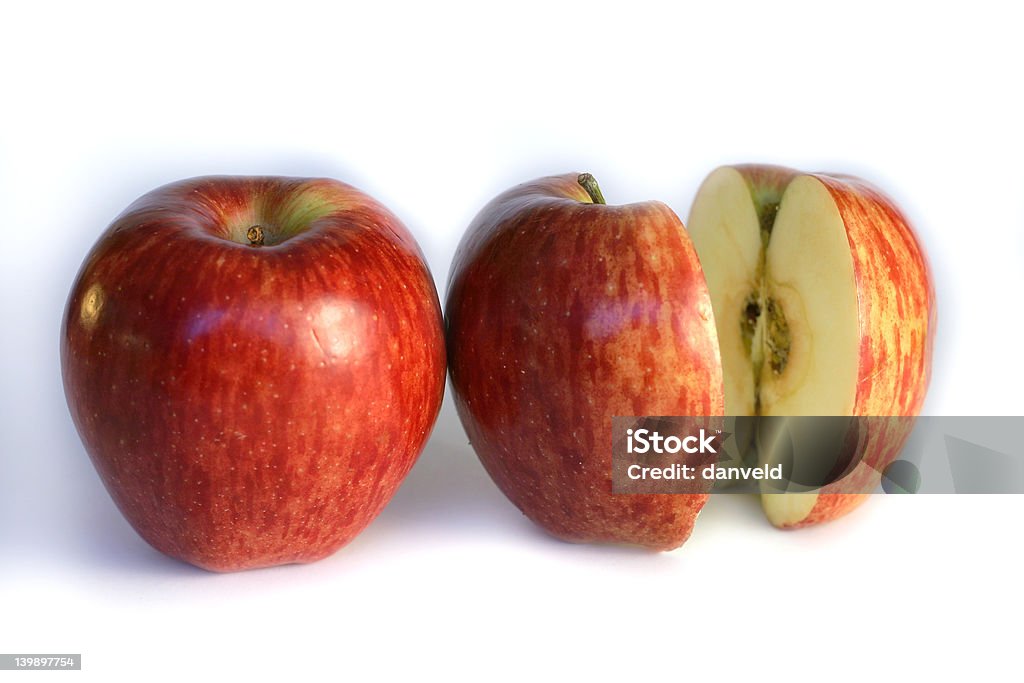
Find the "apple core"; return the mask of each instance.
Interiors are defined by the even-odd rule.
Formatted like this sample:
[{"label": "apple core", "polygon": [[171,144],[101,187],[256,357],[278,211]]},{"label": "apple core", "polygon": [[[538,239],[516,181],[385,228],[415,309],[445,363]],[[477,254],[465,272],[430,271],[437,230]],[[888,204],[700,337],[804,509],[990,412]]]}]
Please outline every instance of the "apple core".
[{"label": "apple core", "polygon": [[726,379],[726,414],[731,415],[845,415],[853,408],[858,357],[857,295],[852,260],[843,222],[822,182],[808,176],[800,177],[773,192],[752,193],[745,178],[733,168],[723,168],[711,175],[695,202],[689,226],[709,284],[723,356],[723,369]]}]

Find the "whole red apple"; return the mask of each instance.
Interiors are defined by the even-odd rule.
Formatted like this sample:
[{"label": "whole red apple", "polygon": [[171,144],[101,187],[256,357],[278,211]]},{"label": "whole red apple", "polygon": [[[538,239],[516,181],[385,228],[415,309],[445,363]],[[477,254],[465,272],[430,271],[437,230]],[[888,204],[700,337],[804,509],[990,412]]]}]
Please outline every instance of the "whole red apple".
[{"label": "whole red apple", "polygon": [[67,402],[83,443],[114,501],[139,534],[160,551],[206,569],[226,571],[322,559],[350,541],[382,510],[414,463],[429,436],[442,400],[445,366],[442,317],[431,275],[411,234],[387,209],[356,189],[334,180],[269,177],[203,177],[170,184],[141,197],[113,222],[87,256],[67,301],[61,336],[61,360]]},{"label": "whole red apple", "polygon": [[540,179],[511,189],[488,204],[469,226],[452,265],[446,308],[450,374],[458,411],[477,455],[497,485],[525,515],[556,536],[569,541],[630,543],[662,550],[680,546],[688,536],[708,495],[612,494],[612,417],[646,415],[706,416],[723,414],[723,380],[710,297],[693,247],[678,217],[664,204],[653,202],[607,207],[592,176],[574,174]]}]

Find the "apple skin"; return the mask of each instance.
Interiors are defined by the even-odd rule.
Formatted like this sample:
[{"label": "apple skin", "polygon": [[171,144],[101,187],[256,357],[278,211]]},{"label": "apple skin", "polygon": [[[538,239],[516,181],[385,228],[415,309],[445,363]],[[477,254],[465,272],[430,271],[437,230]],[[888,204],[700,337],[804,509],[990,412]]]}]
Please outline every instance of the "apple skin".
[{"label": "apple skin", "polygon": [[569,541],[633,544],[664,551],[685,542],[708,495],[612,494],[612,417],[618,415],[721,415],[724,410],[722,371],[710,299],[696,253],[678,217],[665,204],[650,202],[618,207],[596,204],[574,174],[544,178],[515,187],[490,202],[475,218],[458,248],[450,275],[446,310],[450,376],[458,412],[478,457],[496,484],[525,515],[556,537]]},{"label": "apple skin", "polygon": [[[853,415],[887,417],[894,419],[862,422],[861,461],[848,476],[822,489],[813,508],[802,521],[779,528],[799,528],[828,522],[848,513],[866,500],[870,494],[842,492],[869,490],[878,482],[885,467],[897,458],[913,428],[913,418],[921,412],[930,380],[936,317],[934,284],[924,248],[912,225],[890,197],[868,182],[850,175],[817,173],[809,174],[824,184],[834,200],[845,225],[852,256],[858,296],[858,314],[860,334],[859,362]],[[777,166],[741,165],[735,167],[749,183],[759,219],[763,216],[764,204],[756,199],[760,196],[781,197],[787,183],[801,173]]]},{"label": "apple skin", "polygon": [[[142,197],[116,218],[87,256],[68,299],[61,334],[62,372],[68,407],[86,449],[112,498],[136,531],[158,551],[209,570],[229,571],[322,559],[353,539],[385,506],[421,452],[438,414],[444,389],[445,357],[441,311],[432,279],[413,237],[387,209],[356,189],[334,180],[268,177],[204,177],[169,184]],[[248,226],[266,225],[266,244],[254,247],[243,240]]]}]

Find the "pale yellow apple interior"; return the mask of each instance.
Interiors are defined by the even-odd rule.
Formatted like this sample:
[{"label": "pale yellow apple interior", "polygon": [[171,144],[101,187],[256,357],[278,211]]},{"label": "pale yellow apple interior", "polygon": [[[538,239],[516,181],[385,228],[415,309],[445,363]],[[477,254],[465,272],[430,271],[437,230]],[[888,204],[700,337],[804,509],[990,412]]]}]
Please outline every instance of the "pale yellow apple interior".
[{"label": "pale yellow apple interior", "polygon": [[[729,167],[716,170],[701,187],[690,214],[689,229],[708,282],[722,355],[727,415],[851,415],[854,405],[859,355],[858,310],[852,258],[844,223],[826,186],[811,176],[799,176],[789,183],[782,198],[765,248],[750,186],[739,172]],[[816,503],[817,494],[763,494],[761,502],[771,522],[782,527],[804,519]],[[759,313],[752,335],[742,330],[752,311]],[[759,459],[771,464],[771,453],[760,452]],[[775,314],[776,325],[769,325],[769,309]]]},{"label": "pale yellow apple interior", "polygon": [[755,379],[751,355],[745,347],[740,323],[745,301],[748,295],[759,288],[757,276],[762,249],[758,220],[748,187],[737,171],[724,167],[715,172],[704,182],[693,204],[688,227],[704,272],[712,302],[722,359],[725,388],[725,415],[730,416],[749,416],[755,414]]}]

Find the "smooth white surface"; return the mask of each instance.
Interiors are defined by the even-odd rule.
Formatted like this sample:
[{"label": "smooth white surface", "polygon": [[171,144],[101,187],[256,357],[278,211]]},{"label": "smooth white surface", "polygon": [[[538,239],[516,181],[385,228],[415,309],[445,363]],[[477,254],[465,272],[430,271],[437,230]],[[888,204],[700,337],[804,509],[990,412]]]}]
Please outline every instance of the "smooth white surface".
[{"label": "smooth white surface", "polygon": [[86,680],[163,680],[336,675],[343,680],[633,679],[857,678],[941,672],[944,678],[1005,678],[1019,645],[1012,625],[1022,607],[1021,497],[876,497],[856,514],[820,529],[785,534],[769,527],[751,500],[714,496],[687,545],[669,554],[566,545],[546,538],[505,501],[475,460],[449,403],[419,464],[383,515],[348,548],[318,564],[217,577],[164,558],[147,547],[119,516],[87,460],[64,406],[56,355],[63,301],[84,254],[106,224],[133,199],[163,182],[207,173],[328,175],[353,183],[392,207],[419,239],[442,291],[455,244],[474,213],[498,191],[543,174],[587,169],[597,176],[610,203],[662,199],[684,217],[701,179],[718,164],[757,161],[860,174],[894,194],[917,225],[932,259],[940,308],[933,388],[926,407],[931,414],[1022,414],[1024,251],[1020,19],[994,3],[976,2],[956,11],[882,3],[707,3],[699,9],[634,2],[455,4],[205,2],[18,4],[0,20],[0,191],[4,243],[0,253],[0,652],[84,652]]}]

